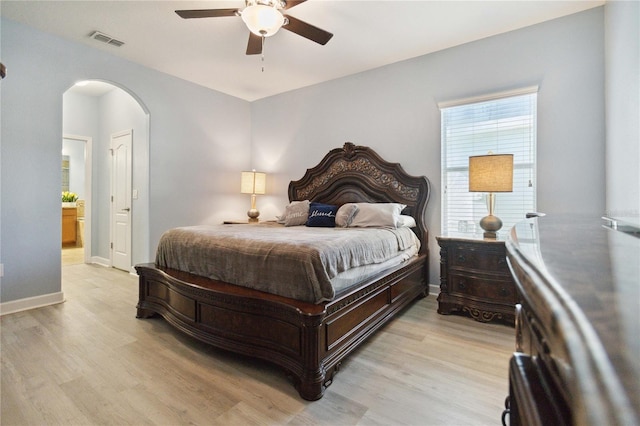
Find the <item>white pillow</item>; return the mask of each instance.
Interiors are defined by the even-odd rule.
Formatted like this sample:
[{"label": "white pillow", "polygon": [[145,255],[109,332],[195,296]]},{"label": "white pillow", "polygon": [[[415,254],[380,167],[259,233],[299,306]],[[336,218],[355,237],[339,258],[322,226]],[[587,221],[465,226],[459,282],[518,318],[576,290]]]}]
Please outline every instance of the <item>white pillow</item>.
[{"label": "white pillow", "polygon": [[304,200],[302,201],[293,201],[285,207],[285,210],[283,214],[276,219],[278,219],[278,223],[282,223],[286,226],[294,226],[305,225],[308,218],[310,202],[309,200]]},{"label": "white pillow", "polygon": [[407,227],[412,228],[417,227],[417,225],[414,217],[413,216],[405,215],[400,215],[399,219],[399,223],[398,227]]},{"label": "white pillow", "polygon": [[402,210],[407,206],[397,203],[356,203],[358,210],[349,227],[382,227],[397,228],[400,224],[400,217]]}]

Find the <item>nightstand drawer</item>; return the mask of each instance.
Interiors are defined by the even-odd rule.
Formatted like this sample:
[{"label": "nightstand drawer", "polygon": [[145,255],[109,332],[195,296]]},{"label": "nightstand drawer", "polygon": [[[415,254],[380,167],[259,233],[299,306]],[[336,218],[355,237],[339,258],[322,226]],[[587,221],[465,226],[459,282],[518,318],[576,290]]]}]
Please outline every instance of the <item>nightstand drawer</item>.
[{"label": "nightstand drawer", "polygon": [[485,246],[474,244],[454,244],[449,249],[449,268],[461,268],[478,270],[490,272],[496,272],[503,273],[508,276],[510,274],[506,260],[506,255],[504,245],[496,245],[490,249]]},{"label": "nightstand drawer", "polygon": [[475,298],[479,300],[489,300],[493,303],[501,303],[513,305],[517,302],[517,295],[511,280],[479,278],[455,273],[449,274],[449,290],[451,295],[458,295]]}]

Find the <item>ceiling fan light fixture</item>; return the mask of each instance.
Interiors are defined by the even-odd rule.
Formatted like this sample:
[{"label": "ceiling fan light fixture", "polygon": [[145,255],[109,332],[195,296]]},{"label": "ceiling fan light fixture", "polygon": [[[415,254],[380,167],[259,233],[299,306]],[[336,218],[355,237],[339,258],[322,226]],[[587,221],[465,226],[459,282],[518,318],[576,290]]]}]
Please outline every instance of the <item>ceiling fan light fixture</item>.
[{"label": "ceiling fan light fixture", "polygon": [[268,37],[274,35],[285,23],[285,18],[275,5],[267,5],[254,2],[249,2],[248,6],[241,12],[241,17],[250,31],[255,34],[261,37]]}]

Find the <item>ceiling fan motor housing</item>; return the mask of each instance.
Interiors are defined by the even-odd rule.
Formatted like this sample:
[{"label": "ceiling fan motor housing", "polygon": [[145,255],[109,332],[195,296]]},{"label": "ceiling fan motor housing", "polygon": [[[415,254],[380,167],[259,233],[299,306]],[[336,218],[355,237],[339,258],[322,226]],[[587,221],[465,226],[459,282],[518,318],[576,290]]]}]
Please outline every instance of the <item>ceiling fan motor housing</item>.
[{"label": "ceiling fan motor housing", "polygon": [[273,7],[280,9],[284,9],[286,5],[286,1],[282,0],[245,0],[245,4],[246,6],[257,5],[263,5]]},{"label": "ceiling fan motor housing", "polygon": [[284,2],[277,0],[246,0],[246,8],[240,12],[241,17],[251,32],[262,37],[268,37],[274,35],[282,26],[286,24],[286,19],[279,9],[284,7]]}]

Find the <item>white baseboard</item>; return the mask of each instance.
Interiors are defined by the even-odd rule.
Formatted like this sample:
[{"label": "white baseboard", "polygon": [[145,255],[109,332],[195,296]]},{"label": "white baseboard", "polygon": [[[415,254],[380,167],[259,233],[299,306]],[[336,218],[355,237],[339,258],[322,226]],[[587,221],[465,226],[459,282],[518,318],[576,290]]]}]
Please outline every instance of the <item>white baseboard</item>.
[{"label": "white baseboard", "polygon": [[[8,302],[0,303],[0,316],[19,312],[23,311],[61,303],[65,301],[64,295],[63,291],[54,293],[31,297]],[[105,267],[110,267],[110,260],[100,257],[95,256],[91,258],[91,263],[94,264]]]},{"label": "white baseboard", "polygon": [[[94,264],[105,267],[110,268],[112,267],[111,261],[109,259],[95,256],[91,257],[91,263]],[[131,266],[129,271],[129,274],[133,275],[137,277],[138,277],[137,271],[135,270],[135,266]]]},{"label": "white baseboard", "polygon": [[96,264],[105,267],[111,267],[111,263],[110,259],[100,257],[96,256],[92,256],[91,258],[91,262],[92,264]]},{"label": "white baseboard", "polygon": [[433,284],[429,284],[429,294],[432,295],[436,295],[436,296],[440,293],[440,289],[439,285]]},{"label": "white baseboard", "polygon": [[64,293],[62,292],[53,293],[32,297],[1,303],[0,304],[0,316],[42,307],[65,302]]}]

